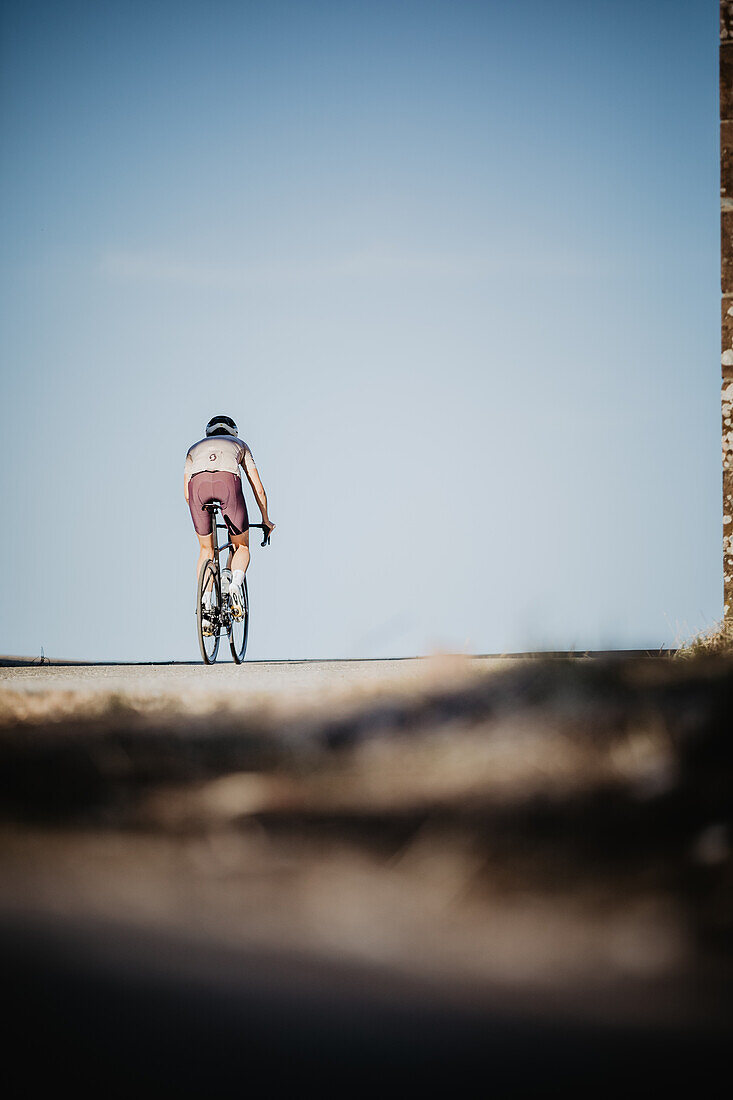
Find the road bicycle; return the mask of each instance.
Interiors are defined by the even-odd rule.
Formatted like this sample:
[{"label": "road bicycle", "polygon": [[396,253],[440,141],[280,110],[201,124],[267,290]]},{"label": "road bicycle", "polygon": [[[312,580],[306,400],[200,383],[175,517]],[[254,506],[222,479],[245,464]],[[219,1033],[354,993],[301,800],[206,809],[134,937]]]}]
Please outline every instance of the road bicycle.
[{"label": "road bicycle", "polygon": [[[231,539],[219,547],[217,533],[220,529],[229,532],[228,526],[217,522],[222,501],[212,499],[203,506],[212,516],[213,557],[202,565],[198,581],[197,604],[197,625],[199,645],[204,664],[212,664],[216,661],[221,637],[228,637],[233,660],[239,665],[243,662],[247,646],[249,622],[249,601],[246,575],[243,584],[243,607],[240,611],[231,604],[228,592],[222,593],[222,575],[220,565],[220,554],[234,549]],[[264,524],[248,524],[249,529],[259,528],[265,533],[261,546],[269,545],[271,528]],[[211,598],[205,604],[204,595],[211,592]]]}]

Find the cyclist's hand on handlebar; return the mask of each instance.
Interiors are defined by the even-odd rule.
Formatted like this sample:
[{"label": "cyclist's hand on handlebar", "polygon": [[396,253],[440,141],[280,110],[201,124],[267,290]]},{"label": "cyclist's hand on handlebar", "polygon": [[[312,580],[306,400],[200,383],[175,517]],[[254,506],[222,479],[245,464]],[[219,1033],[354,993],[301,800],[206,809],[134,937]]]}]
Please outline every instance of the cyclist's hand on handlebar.
[{"label": "cyclist's hand on handlebar", "polygon": [[266,541],[269,541],[271,535],[276,525],[268,519],[264,519],[263,523],[268,529],[266,532]]}]

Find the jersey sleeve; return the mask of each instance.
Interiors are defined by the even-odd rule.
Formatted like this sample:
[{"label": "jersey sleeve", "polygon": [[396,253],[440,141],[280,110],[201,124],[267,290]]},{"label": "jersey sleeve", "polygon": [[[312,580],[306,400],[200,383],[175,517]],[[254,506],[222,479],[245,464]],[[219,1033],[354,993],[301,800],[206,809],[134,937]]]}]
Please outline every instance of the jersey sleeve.
[{"label": "jersey sleeve", "polygon": [[240,463],[246,474],[250,470],[256,468],[252,453],[248,445],[244,444],[242,458]]}]

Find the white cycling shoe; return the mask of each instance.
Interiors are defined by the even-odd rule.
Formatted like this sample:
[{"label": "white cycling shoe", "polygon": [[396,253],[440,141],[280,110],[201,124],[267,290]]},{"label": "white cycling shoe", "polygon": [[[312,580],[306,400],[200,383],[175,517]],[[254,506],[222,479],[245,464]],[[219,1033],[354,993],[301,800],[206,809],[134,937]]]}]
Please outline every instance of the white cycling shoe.
[{"label": "white cycling shoe", "polygon": [[229,598],[232,616],[235,620],[240,621],[244,616],[244,610],[245,608],[243,590],[242,586],[232,583],[229,588]]},{"label": "white cycling shoe", "polygon": [[215,625],[211,618],[215,613],[217,609],[213,605],[213,593],[209,592],[204,594],[202,602],[203,606],[202,625],[202,633],[206,636],[213,636],[215,633]]}]

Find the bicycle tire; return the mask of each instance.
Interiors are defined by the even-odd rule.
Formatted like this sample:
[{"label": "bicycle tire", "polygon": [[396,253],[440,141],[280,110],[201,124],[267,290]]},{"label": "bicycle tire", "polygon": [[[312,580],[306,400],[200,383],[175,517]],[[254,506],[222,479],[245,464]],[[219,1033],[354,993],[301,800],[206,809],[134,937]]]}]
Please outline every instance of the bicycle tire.
[{"label": "bicycle tire", "polygon": [[248,638],[249,616],[249,607],[247,581],[245,576],[243,584],[244,612],[243,621],[232,620],[230,633],[229,637],[230,647],[233,659],[236,664],[241,664],[244,660]]},{"label": "bicycle tire", "polygon": [[202,657],[205,664],[213,664],[216,660],[218,653],[220,624],[217,620],[215,635],[204,635],[203,630],[204,623],[203,614],[203,595],[210,577],[212,578],[212,587],[215,594],[215,604],[217,611],[221,613],[221,592],[219,570],[214,565],[213,560],[206,561],[200,571],[197,594],[197,622],[199,646]]}]

